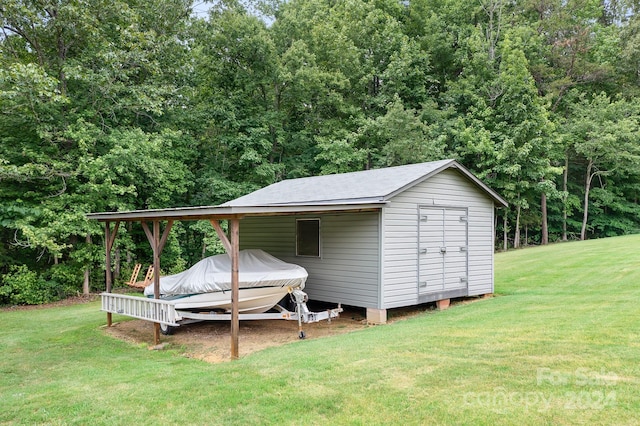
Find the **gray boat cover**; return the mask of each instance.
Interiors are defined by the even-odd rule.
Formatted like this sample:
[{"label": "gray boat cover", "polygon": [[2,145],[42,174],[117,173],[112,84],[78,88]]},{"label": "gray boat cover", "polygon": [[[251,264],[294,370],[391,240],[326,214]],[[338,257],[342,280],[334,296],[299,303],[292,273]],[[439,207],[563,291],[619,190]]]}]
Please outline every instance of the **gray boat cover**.
[{"label": "gray boat cover", "polygon": [[[253,249],[239,251],[239,288],[264,287],[278,287],[287,286],[303,288],[308,276],[307,272],[303,267],[280,260],[261,250]],[[205,258],[181,273],[160,278],[160,295],[195,294],[231,290],[231,260],[229,255],[222,254]],[[154,287],[152,283],[144,289],[144,294],[148,296],[154,296]]]}]

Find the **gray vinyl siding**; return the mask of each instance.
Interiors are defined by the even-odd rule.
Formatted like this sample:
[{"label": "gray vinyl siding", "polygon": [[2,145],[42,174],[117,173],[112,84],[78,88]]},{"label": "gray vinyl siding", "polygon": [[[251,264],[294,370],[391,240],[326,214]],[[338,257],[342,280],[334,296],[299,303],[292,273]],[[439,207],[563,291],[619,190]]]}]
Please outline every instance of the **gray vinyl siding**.
[{"label": "gray vinyl siding", "polygon": [[493,201],[455,170],[446,170],[408,189],[392,198],[391,203],[384,211],[383,232],[383,288],[382,299],[384,308],[389,308],[412,305],[418,303],[418,212],[420,206],[431,207],[464,208],[468,210],[468,295],[477,295],[493,292],[493,261],[494,233],[493,229],[494,211]]},{"label": "gray vinyl siding", "polygon": [[[300,216],[249,217],[240,221],[240,249],[259,248],[285,261],[306,267],[309,275],[305,289],[309,297],[313,300],[363,307],[379,307],[380,279],[380,245],[379,241],[380,223],[378,212],[353,213]],[[295,226],[297,218],[320,218],[321,246],[321,258],[295,256]]]},{"label": "gray vinyl siding", "polygon": [[[468,245],[467,268],[467,295],[493,293],[494,207],[493,200],[483,191],[454,169],[447,169],[397,194],[381,212],[365,212],[336,214],[248,217],[240,221],[240,248],[260,248],[285,261],[298,264],[306,268],[309,274],[306,291],[311,299],[354,306],[386,309],[417,304],[424,293],[420,293],[418,262],[419,215],[420,207],[440,207],[467,212],[467,238]],[[297,218],[321,218],[321,256],[318,258],[295,256]]]}]

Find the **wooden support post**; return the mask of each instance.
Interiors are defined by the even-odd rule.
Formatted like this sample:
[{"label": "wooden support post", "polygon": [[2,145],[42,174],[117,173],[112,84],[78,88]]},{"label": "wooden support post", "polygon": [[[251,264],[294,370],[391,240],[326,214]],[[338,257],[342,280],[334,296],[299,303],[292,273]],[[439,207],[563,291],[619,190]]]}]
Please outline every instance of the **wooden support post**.
[{"label": "wooden support post", "polygon": [[231,312],[231,339],[230,356],[233,361],[239,358],[239,309],[238,305],[239,301],[239,218],[230,218],[229,225],[230,241],[222,229],[217,219],[211,219],[210,221],[227,252],[231,259],[231,283],[232,287],[231,298],[232,305]]},{"label": "wooden support post", "polygon": [[[160,255],[159,251],[160,247],[160,224],[158,220],[153,222],[153,241],[152,245],[153,251],[154,279],[154,298],[159,300],[160,294],[160,285],[159,281],[160,271]],[[154,344],[157,345],[160,343],[160,323],[154,323]]]},{"label": "wooden support post", "polygon": [[[160,256],[168,238],[168,235],[173,225],[173,221],[169,219],[161,237],[160,234],[160,220],[153,220],[153,229],[150,230],[147,223],[141,220],[141,224],[151,246],[153,251],[153,267],[154,273],[153,277],[154,283],[154,299],[160,299]],[[154,323],[154,344],[157,345],[160,343],[160,323]]]},{"label": "wooden support post", "polygon": [[[120,222],[116,221],[113,231],[111,231],[110,226],[110,222],[106,220],[105,225],[105,262],[106,266],[105,270],[105,274],[106,292],[110,293],[112,289],[111,259],[111,251],[116,237]],[[107,312],[107,325],[108,327],[112,326],[112,314]]]},{"label": "wooden support post", "polygon": [[[110,294],[112,287],[111,262],[110,232],[110,223],[105,221],[105,274],[106,292]],[[108,311],[107,316],[107,326],[110,327],[112,326],[112,313]]]},{"label": "wooden support post", "polygon": [[239,301],[239,219],[235,218],[230,220],[230,235],[231,239],[230,243],[231,253],[231,274],[232,292],[231,299],[232,303],[231,322],[231,359],[234,360],[239,358],[239,309],[238,305]]}]

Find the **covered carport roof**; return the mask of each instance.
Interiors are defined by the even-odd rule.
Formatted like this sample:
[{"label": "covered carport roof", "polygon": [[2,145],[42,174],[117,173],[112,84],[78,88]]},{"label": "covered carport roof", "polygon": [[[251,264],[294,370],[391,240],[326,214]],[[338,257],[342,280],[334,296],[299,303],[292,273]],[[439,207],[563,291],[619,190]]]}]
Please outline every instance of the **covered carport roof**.
[{"label": "covered carport roof", "polygon": [[[276,215],[313,214],[348,211],[352,212],[378,210],[388,202],[382,200],[360,199],[337,204],[333,202],[296,203],[262,206],[209,206],[140,210],[120,212],[89,213],[86,217],[105,223],[106,269],[106,291],[111,292],[112,283],[111,270],[111,252],[117,233],[120,222],[140,222],[153,250],[153,263],[154,271],[160,271],[160,257],[170,231],[175,220],[210,220],[232,261],[231,282],[232,286],[231,297],[232,304],[231,317],[231,359],[239,358],[239,313],[238,309],[239,291],[238,273],[239,241],[239,223],[241,218],[249,216],[272,216]],[[154,273],[154,296],[159,299],[159,273]],[[218,220],[229,220],[229,238],[222,229]],[[154,323],[154,341],[158,344],[160,339],[159,324]],[[107,312],[107,325],[112,326],[112,314]],[[160,222],[167,222],[164,231],[160,231]],[[152,228],[147,224],[152,222]],[[115,224],[112,230],[111,223]]]},{"label": "covered carport roof", "polygon": [[388,202],[377,200],[351,200],[337,204],[333,202],[320,202],[297,204],[276,204],[260,206],[211,206],[185,207],[161,209],[138,210],[119,212],[104,212],[87,214],[88,218],[104,222],[127,221],[181,220],[202,220],[238,218],[248,216],[263,216],[286,215],[305,213],[320,213],[346,211],[357,211],[378,209],[384,206]]}]

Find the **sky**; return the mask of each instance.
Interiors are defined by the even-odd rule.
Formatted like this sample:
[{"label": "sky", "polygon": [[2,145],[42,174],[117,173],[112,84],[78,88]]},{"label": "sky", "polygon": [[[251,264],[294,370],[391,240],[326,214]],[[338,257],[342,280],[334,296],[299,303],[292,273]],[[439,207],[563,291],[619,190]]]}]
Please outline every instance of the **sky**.
[{"label": "sky", "polygon": [[194,15],[200,18],[206,18],[208,14],[208,11],[211,6],[211,3],[203,1],[197,0],[193,2],[193,15]]},{"label": "sky", "polygon": [[[199,18],[207,18],[209,9],[212,7],[214,1],[194,0],[192,5],[193,11],[193,15]],[[256,11],[254,7],[248,7],[249,12],[259,17],[269,26],[273,22],[272,18],[265,16]],[[246,3],[244,7],[247,7]]]}]

